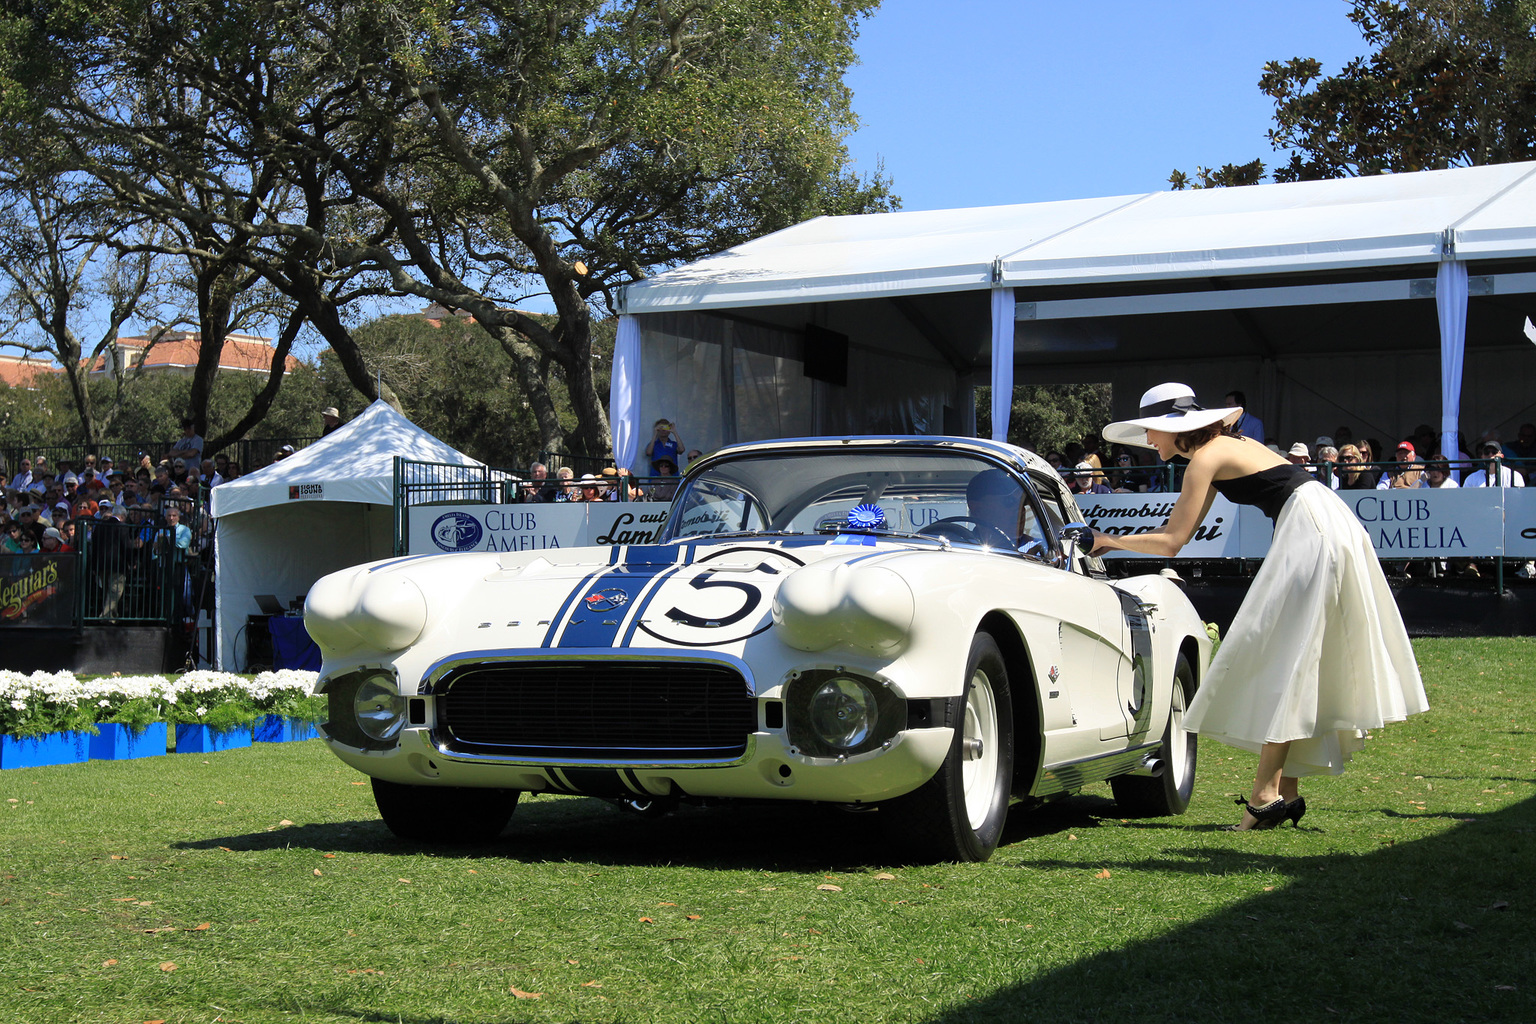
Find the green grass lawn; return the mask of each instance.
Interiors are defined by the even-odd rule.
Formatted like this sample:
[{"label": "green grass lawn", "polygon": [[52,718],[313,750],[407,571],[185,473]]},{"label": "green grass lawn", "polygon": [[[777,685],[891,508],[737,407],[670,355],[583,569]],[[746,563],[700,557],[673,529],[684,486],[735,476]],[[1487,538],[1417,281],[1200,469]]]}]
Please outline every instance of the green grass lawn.
[{"label": "green grass lawn", "polygon": [[1536,639],[1417,641],[1433,711],[1377,733],[1346,775],[1312,782],[1304,827],[1243,835],[1220,831],[1251,782],[1252,756],[1203,743],[1195,803],[1182,818],[1122,821],[1103,786],[1040,810],[1015,812],[1003,845],[988,864],[906,867],[889,863],[868,817],[797,805],[695,808],[652,821],[579,797],[525,797],[500,843],[468,851],[423,849],[394,840],[377,820],[368,786],[316,741],[202,755],[0,772],[0,1022],[224,1022],[797,1021],[1536,1021],[1536,787]]}]

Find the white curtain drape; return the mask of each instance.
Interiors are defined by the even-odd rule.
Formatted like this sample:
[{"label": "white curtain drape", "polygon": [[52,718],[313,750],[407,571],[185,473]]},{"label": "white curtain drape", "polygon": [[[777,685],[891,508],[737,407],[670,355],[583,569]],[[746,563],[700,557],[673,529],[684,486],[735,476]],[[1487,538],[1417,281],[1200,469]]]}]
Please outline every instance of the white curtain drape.
[{"label": "white curtain drape", "polygon": [[1013,288],[996,286],[991,289],[992,353],[991,379],[992,383],[992,439],[1006,442],[1010,417],[1014,376],[1014,331],[1015,301]]},{"label": "white curtain drape", "polygon": [[[1442,398],[1441,453],[1447,459],[1458,459],[1457,437],[1459,422],[1459,405],[1463,376],[1468,295],[1468,271],[1465,263],[1454,260],[1444,260],[1439,267],[1436,283],[1436,300],[1441,346],[1441,382]],[[1454,474],[1459,483],[1462,473],[1458,469]]]},{"label": "white curtain drape", "polygon": [[625,314],[619,318],[614,359],[610,381],[609,413],[615,463],[619,467],[632,467],[637,455],[641,393],[641,368],[640,329],[634,316]]}]

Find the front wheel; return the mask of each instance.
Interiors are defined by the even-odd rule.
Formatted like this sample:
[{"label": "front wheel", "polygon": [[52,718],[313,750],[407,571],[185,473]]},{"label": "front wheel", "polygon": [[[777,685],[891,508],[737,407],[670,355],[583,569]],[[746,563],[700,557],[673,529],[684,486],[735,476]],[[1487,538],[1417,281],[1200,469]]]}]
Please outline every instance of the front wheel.
[{"label": "front wheel", "polygon": [[515,809],[520,791],[482,788],[404,785],[373,777],[372,785],[375,802],[386,827],[399,838],[418,842],[452,844],[483,843],[495,839],[504,829]]},{"label": "front wheel", "polygon": [[933,777],[916,791],[881,805],[881,817],[887,834],[909,848],[919,860],[984,861],[992,854],[1000,840],[1009,805],[1014,759],[1011,694],[1005,665],[999,647],[990,635],[982,631],[973,638],[966,668],[959,716],[947,757]]},{"label": "front wheel", "polygon": [[1188,807],[1193,791],[1197,757],[1197,735],[1184,729],[1184,715],[1188,702],[1194,696],[1195,684],[1193,672],[1185,656],[1180,654],[1176,665],[1172,688],[1170,714],[1161,743],[1155,755],[1164,765],[1158,777],[1129,775],[1110,778],[1111,789],[1122,814],[1137,817],[1152,817],[1182,814]]}]

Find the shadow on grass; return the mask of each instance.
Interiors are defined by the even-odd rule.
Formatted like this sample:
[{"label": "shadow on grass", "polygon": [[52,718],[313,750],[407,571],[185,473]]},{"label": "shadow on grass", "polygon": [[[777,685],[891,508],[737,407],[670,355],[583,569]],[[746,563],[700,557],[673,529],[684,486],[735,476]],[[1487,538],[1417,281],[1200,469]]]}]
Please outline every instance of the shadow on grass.
[{"label": "shadow on grass", "polygon": [[1433,838],[1385,846],[1372,854],[1307,854],[1309,840],[1282,832],[1232,836],[1223,845],[1170,844],[1156,857],[1123,862],[1022,859],[1018,867],[1111,872],[1104,882],[1106,919],[1119,873],[1177,873],[1202,878],[1259,873],[1273,875],[1273,886],[1214,915],[1202,915],[1198,898],[1170,908],[1166,933],[1100,953],[928,1018],[932,1024],[1025,1020],[1078,1021],[1304,1021],[1337,1020],[1412,1022],[1536,1020],[1536,946],[1529,939],[1536,849],[1527,836],[1536,824],[1535,798],[1469,820]]},{"label": "shadow on grass", "polygon": [[[894,851],[874,812],[850,812],[830,806],[785,802],[728,802],[707,806],[684,805],[662,817],[645,817],[595,798],[531,798],[523,796],[505,833],[495,842],[479,844],[425,844],[398,839],[377,819],[285,826],[266,831],[177,843],[176,848],[252,851],[301,848],[330,853],[432,853],[480,859],[508,858],[522,862],[580,861],[613,866],[684,864],[699,868],[803,871],[838,870],[893,864]],[[1016,807],[1010,815],[1002,841],[1003,846],[1069,829],[1091,829],[1118,813],[1112,800],[1080,796],[1030,809]]]}]

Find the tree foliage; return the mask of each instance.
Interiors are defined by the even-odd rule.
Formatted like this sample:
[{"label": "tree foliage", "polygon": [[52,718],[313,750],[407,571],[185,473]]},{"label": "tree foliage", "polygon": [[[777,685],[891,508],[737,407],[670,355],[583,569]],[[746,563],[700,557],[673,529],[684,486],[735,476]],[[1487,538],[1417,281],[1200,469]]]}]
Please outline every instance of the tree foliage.
[{"label": "tree foliage", "polygon": [[[63,375],[46,375],[37,379],[31,389],[0,387],[0,449],[75,444],[86,446],[133,442],[143,445],[145,453],[158,459],[180,433],[178,425],[188,405],[193,380],[190,376],[158,372],[146,374],[124,393],[120,411],[93,442],[84,435],[78,418],[68,414],[70,387]],[[323,423],[318,411],[330,402],[322,387],[322,376],[313,368],[303,364],[285,376],[285,384],[256,430],[240,435],[240,439],[254,437],[293,438],[319,435]],[[210,436],[228,436],[244,416],[266,380],[262,374],[225,372],[217,377],[207,406]],[[100,401],[116,387],[110,380],[95,379],[88,385]],[[210,453],[228,445],[206,446]]]},{"label": "tree foliage", "polygon": [[[110,238],[152,243],[159,228],[115,225],[90,200],[89,193],[64,176],[37,172],[15,158],[0,160],[0,324],[5,331],[8,347],[56,361],[68,388],[64,404],[75,410],[83,437],[98,444],[111,426],[142,370],[130,364],[117,345],[121,329],[130,318],[144,317],[161,323],[148,339],[147,353],[178,317],[170,311],[168,266],[147,248],[119,256],[112,252]],[[100,308],[102,321],[93,335],[85,331],[93,306]],[[91,386],[91,373],[99,367],[105,372],[105,386]]]},{"label": "tree foliage", "polygon": [[[849,174],[842,137],[855,126],[844,81],[857,25],[878,0],[389,0],[104,0],[94,5],[16,6],[0,28],[0,106],[16,114],[3,142],[38,141],[56,164],[93,182],[122,216],[180,225],[174,252],[215,270],[235,263],[266,277],[329,342],[353,387],[370,399],[376,382],[348,327],[348,307],[371,293],[407,294],[467,312],[504,351],[545,443],[597,455],[608,447],[608,424],[593,369],[593,323],[615,308],[617,286],[817,214],[863,212],[892,205],[885,182]],[[516,308],[532,295],[546,295],[556,311],[552,324]],[[563,422],[550,387],[554,377],[569,397],[575,423]],[[36,51],[57,62],[38,69]]]},{"label": "tree foliage", "polygon": [[[1044,455],[1051,451],[1064,451],[1068,445],[1081,442],[1086,435],[1097,433],[1111,418],[1111,385],[1103,383],[1050,385],[1015,385],[1008,428],[1008,441]],[[991,387],[980,387],[976,389],[977,432],[980,437],[991,437]]]},{"label": "tree foliage", "polygon": [[[1352,0],[1348,15],[1373,51],[1348,63],[1337,75],[1324,76],[1319,60],[1301,57],[1266,63],[1258,87],[1275,101],[1275,125],[1267,134],[1274,149],[1289,155],[1273,172],[1274,181],[1295,181],[1522,161],[1536,157],[1536,3],[1526,0]],[[1193,178],[1178,170],[1169,178],[1173,186],[1250,184],[1263,179],[1263,163],[1255,161],[1214,172],[1200,167]]]}]

